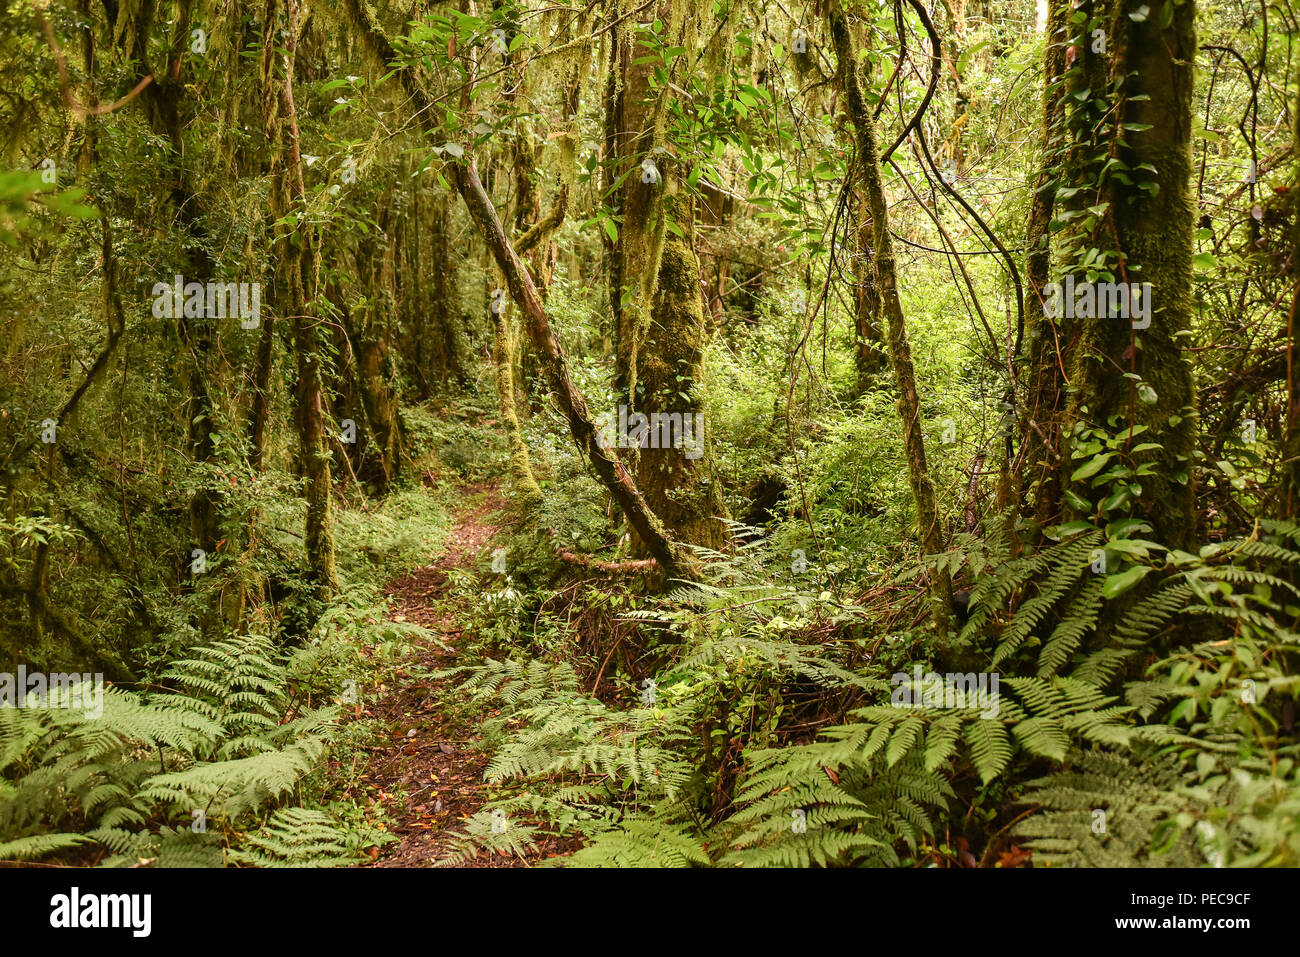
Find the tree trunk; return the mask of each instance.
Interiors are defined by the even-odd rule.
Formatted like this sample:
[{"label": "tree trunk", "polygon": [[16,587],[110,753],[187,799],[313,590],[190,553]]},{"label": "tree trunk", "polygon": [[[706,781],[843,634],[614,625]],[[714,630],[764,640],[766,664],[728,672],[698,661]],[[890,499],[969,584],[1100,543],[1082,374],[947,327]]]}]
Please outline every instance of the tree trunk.
[{"label": "tree trunk", "polygon": [[[640,405],[637,396],[637,367],[640,344],[647,333],[664,238],[663,198],[668,155],[663,151],[664,119],[671,93],[669,87],[652,85],[655,64],[650,50],[634,41],[636,23],[621,23],[609,31],[609,56],[605,110],[605,189],[618,229],[617,240],[605,240],[608,293],[613,324],[615,353],[615,397],[631,411]],[[682,28],[681,4],[659,3],[655,15],[665,23],[665,37],[676,37]]]},{"label": "tree trunk", "polygon": [[1292,209],[1291,268],[1294,287],[1288,312],[1286,336],[1286,408],[1285,431],[1282,444],[1282,463],[1280,471],[1280,516],[1293,520],[1300,518],[1300,385],[1297,381],[1296,359],[1300,351],[1300,317],[1296,316],[1300,304],[1300,98],[1297,98],[1293,120],[1293,138],[1294,182],[1291,188]]},{"label": "tree trunk", "polygon": [[523,313],[530,337],[544,364],[552,387],[569,422],[571,433],[580,450],[591,463],[598,477],[621,507],[634,531],[668,577],[694,577],[696,565],[690,555],[668,536],[661,522],[649,508],[625,466],[601,446],[597,428],[584,399],[572,382],[566,358],[554,333],[531,277],[508,242],[502,225],[470,160],[453,163],[449,170],[456,188],[505,276],[513,299]]},{"label": "tree trunk", "polygon": [[881,302],[874,275],[872,237],[874,228],[867,198],[859,191],[855,191],[853,197],[856,207],[856,227],[854,235],[853,273],[855,282],[854,297],[855,366],[857,385],[857,396],[861,398],[878,386],[889,365],[886,342],[880,323]]},{"label": "tree trunk", "polygon": [[1044,288],[1050,280],[1051,244],[1049,229],[1055,203],[1055,179],[1059,170],[1059,123],[1062,94],[1058,84],[1065,65],[1065,29],[1071,7],[1063,0],[1043,0],[1046,6],[1042,136],[1041,157],[1026,232],[1026,269],[1030,293],[1027,314],[1029,356],[1028,393],[1022,405],[1020,428],[1022,439],[1018,469],[1023,502],[1032,503],[1038,527],[1047,527],[1059,513],[1061,485],[1059,475],[1064,457],[1062,417],[1065,395],[1059,335],[1055,322],[1043,311]]},{"label": "tree trunk", "polygon": [[[333,531],[332,481],[326,431],[318,321],[313,313],[317,278],[316,246],[313,231],[304,220],[296,231],[283,225],[277,241],[285,301],[283,313],[292,323],[298,376],[296,410],[306,501],[305,538],[308,575],[320,598],[329,598],[338,588]],[[298,0],[287,0],[288,20],[283,59],[285,73],[279,95],[284,123],[280,127],[283,136],[284,162],[277,190],[283,211],[306,202],[293,88],[298,27]]]},{"label": "tree trunk", "polygon": [[[535,284],[511,245],[470,157],[450,164],[448,170],[455,187],[505,277],[512,298],[523,314],[525,326],[568,422],[573,439],[619,507],[666,577],[698,577],[697,565],[690,553],[668,535],[658,517],[650,510],[627,468],[601,446],[598,430],[586,402],[573,383],[566,358],[548,318]],[[386,66],[397,59],[394,49],[361,0],[346,0],[347,12],[372,55]],[[416,115],[426,124],[432,112],[429,99],[408,68],[398,68],[397,75],[414,102]]]},{"label": "tree trunk", "polygon": [[345,301],[340,304],[344,332],[354,360],[350,370],[353,374],[343,418],[352,418],[356,425],[355,444],[350,446],[357,476],[382,494],[400,472],[403,441],[397,398],[392,384],[395,377],[390,347],[394,318],[394,243],[391,232],[390,201],[379,215],[378,230],[359,243],[356,256],[356,275],[365,302],[358,308],[351,308]]},{"label": "tree trunk", "polygon": [[[1106,53],[1095,53],[1085,33],[1074,44],[1087,77],[1108,70],[1125,80],[1104,104],[1108,116],[1115,117],[1108,154],[1126,163],[1131,184],[1112,178],[1106,195],[1111,206],[1097,221],[1095,247],[1108,230],[1117,255],[1116,279],[1133,285],[1150,283],[1149,326],[1139,329],[1123,318],[1074,318],[1069,338],[1071,395],[1067,414],[1070,421],[1089,421],[1112,432],[1146,424],[1151,431],[1127,443],[1158,443],[1158,447],[1134,456],[1155,466],[1142,477],[1137,512],[1152,525],[1157,541],[1188,548],[1195,534],[1192,470],[1195,422],[1192,372],[1181,344],[1192,318],[1194,204],[1190,188],[1193,68],[1196,49],[1193,1],[1173,6],[1171,23],[1162,29],[1158,10],[1136,22],[1128,14],[1140,15],[1138,0],[1112,0],[1108,34],[1112,42]],[[1095,188],[1091,171],[1108,157],[1094,153],[1072,167],[1085,175],[1070,185]],[[1096,493],[1083,485],[1076,491],[1085,496]],[[1093,97],[1108,87],[1092,85]],[[1102,58],[1114,56],[1113,68]],[[1075,204],[1092,201],[1076,197]]]},{"label": "tree trunk", "polygon": [[509,468],[514,495],[522,511],[527,515],[542,504],[542,494],[533,473],[527,446],[523,439],[516,408],[514,379],[513,375],[515,360],[510,324],[503,303],[492,309],[493,337],[493,353],[497,389],[502,421],[507,437],[509,452]]},{"label": "tree trunk", "polygon": [[[727,515],[707,451],[708,430],[700,394],[707,326],[699,284],[699,262],[692,245],[693,232],[684,236],[670,235],[664,242],[653,305],[650,330],[641,357],[640,371],[642,400],[640,411],[651,420],[681,422],[681,428],[670,441],[671,429],[649,429],[653,440],[637,457],[638,482],[651,509],[679,541],[719,550],[730,537],[722,517]],[[692,216],[688,203],[677,194],[665,199],[666,210],[679,224],[689,224]]]},{"label": "tree trunk", "polygon": [[[876,143],[873,119],[859,87],[848,24],[838,0],[831,0],[826,12],[838,62],[838,73],[855,129],[859,171],[874,230],[872,243],[875,253],[875,280],[887,326],[887,343],[897,396],[897,405],[904,431],[904,448],[916,511],[921,549],[926,556],[942,552],[946,542],[939,520],[934,487],[929,474],[922,432],[919,398],[898,288],[888,220],[888,210],[880,168],[880,154]],[[934,572],[929,583],[934,624],[941,635],[947,634],[951,617],[951,583],[947,572]]]}]

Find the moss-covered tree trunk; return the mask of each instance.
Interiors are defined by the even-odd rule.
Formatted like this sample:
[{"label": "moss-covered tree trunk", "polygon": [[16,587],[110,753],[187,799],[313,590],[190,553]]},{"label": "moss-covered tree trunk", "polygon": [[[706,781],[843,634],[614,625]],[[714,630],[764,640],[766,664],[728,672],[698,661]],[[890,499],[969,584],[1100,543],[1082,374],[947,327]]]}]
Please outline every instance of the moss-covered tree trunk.
[{"label": "moss-covered tree trunk", "polygon": [[[664,124],[673,89],[655,74],[662,69],[655,48],[635,36],[638,26],[630,20],[611,31],[606,108],[607,174],[619,227],[617,240],[606,245],[610,303],[615,332],[615,393],[622,406],[620,419],[640,414],[657,424],[644,443],[627,442],[647,503],[676,540],[716,548],[726,541],[725,511],[706,454],[706,419],[696,385],[702,375],[707,328],[701,299],[699,262],[692,245],[694,211],[690,203],[673,196],[673,170],[665,144]],[[655,10],[663,26],[659,43],[689,45],[694,34],[685,4],[662,1]]]},{"label": "moss-covered tree trunk", "polygon": [[381,494],[400,473],[403,437],[394,383],[394,359],[391,353],[394,321],[395,250],[392,238],[391,195],[381,202],[379,229],[359,243],[356,258],[356,271],[362,302],[353,306],[344,301],[340,307],[341,323],[346,340],[341,351],[352,356],[340,419],[350,418],[356,423],[355,442],[346,446],[355,461],[354,473]]},{"label": "moss-covered tree trunk", "polygon": [[[470,158],[448,164],[447,173],[506,281],[512,299],[522,312],[524,326],[569,425],[570,434],[597,477],[622,510],[632,528],[667,577],[698,577],[698,567],[692,555],[671,537],[649,506],[627,468],[601,444],[599,430],[584,397],[573,383],[566,356],[552,328],[536,284],[515,251]],[[386,65],[398,59],[392,44],[361,0],[346,0],[345,10],[371,55]],[[433,105],[409,68],[398,68],[397,74],[423,123],[429,123]]]},{"label": "moss-covered tree trunk", "polygon": [[[494,298],[489,307],[492,316],[493,356],[501,422],[507,438],[512,492],[525,517],[541,505],[542,495],[532,469],[531,460],[519,420],[518,407],[524,397],[518,393],[523,371],[516,377],[517,363],[516,335],[506,309],[506,301]],[[537,186],[539,150],[529,117],[517,117],[510,149],[514,206],[513,215],[507,214],[507,220],[513,219],[515,234],[524,235],[540,217],[540,193]],[[511,66],[509,87],[503,95],[507,104],[528,98],[530,75],[512,54],[506,54]],[[549,275],[544,264],[543,242],[536,242],[533,276],[543,297],[549,284]]]},{"label": "moss-covered tree trunk", "polygon": [[493,358],[495,365],[495,377],[502,424],[507,436],[512,491],[521,510],[527,515],[542,503],[542,493],[533,473],[530,456],[520,426],[515,399],[513,336],[503,303],[492,307],[493,341]]},{"label": "moss-covered tree trunk", "polygon": [[[904,448],[916,512],[921,550],[927,556],[943,551],[946,537],[940,524],[934,487],[929,474],[920,418],[920,402],[901,303],[899,298],[886,201],[872,115],[862,94],[855,65],[848,21],[838,0],[831,0],[827,8],[827,18],[838,62],[838,75],[855,129],[859,173],[873,226],[872,246],[874,250],[875,280],[887,329],[887,346],[897,394],[897,406],[903,428]],[[934,625],[941,634],[947,634],[951,617],[951,581],[946,571],[932,574],[929,588]]]},{"label": "moss-covered tree trunk", "polygon": [[1064,71],[1067,44],[1065,30],[1071,7],[1063,0],[1045,0],[1048,9],[1045,22],[1042,139],[1039,167],[1026,230],[1026,272],[1030,296],[1026,309],[1028,371],[1025,380],[1027,393],[1021,405],[1019,470],[1022,501],[1031,508],[1040,527],[1045,526],[1059,513],[1061,484],[1059,477],[1062,459],[1062,413],[1066,402],[1058,327],[1042,307],[1050,274],[1052,246],[1049,228],[1053,214],[1060,163],[1060,113],[1062,100],[1061,77]]},{"label": "moss-covered tree trunk", "polygon": [[854,193],[857,210],[853,259],[854,293],[854,324],[855,342],[854,357],[858,398],[879,387],[889,367],[886,343],[880,320],[881,310],[880,296],[875,282],[872,245],[873,225],[867,198],[860,190]]},{"label": "moss-covered tree trunk", "polygon": [[[1073,42],[1088,95],[1072,101],[1071,110],[1102,112],[1110,141],[1091,145],[1068,165],[1076,177],[1069,185],[1083,188],[1069,204],[1075,211],[1096,201],[1084,197],[1113,158],[1123,162],[1126,174],[1106,178],[1108,206],[1093,217],[1085,207],[1083,223],[1091,222],[1092,246],[1116,252],[1108,272],[1131,289],[1150,283],[1146,317],[1077,315],[1065,328],[1070,386],[1067,414],[1069,422],[1085,421],[1110,432],[1129,432],[1127,448],[1149,443],[1159,446],[1133,455],[1136,461],[1153,463],[1143,476],[1135,513],[1150,522],[1159,541],[1182,547],[1189,545],[1195,532],[1192,472],[1195,420],[1192,372],[1182,347],[1192,316],[1194,205],[1190,186],[1193,72],[1196,49],[1193,0],[1173,6],[1170,22],[1162,27],[1158,8],[1131,0],[1113,0],[1105,9],[1106,47],[1100,52],[1090,31]],[[1063,267],[1081,284],[1089,277],[1079,261],[1089,243],[1075,243]],[[1090,501],[1098,496],[1092,486],[1082,485],[1075,490]],[[1149,432],[1132,437],[1132,428],[1147,425]],[[1100,105],[1089,102],[1093,96],[1107,97]]]},{"label": "moss-covered tree trunk", "polygon": [[[605,190],[617,227],[617,239],[605,239],[606,269],[615,348],[615,396],[631,410],[637,406],[638,352],[648,326],[664,237],[663,197],[665,188],[664,120],[672,88],[653,82],[656,51],[635,39],[639,26],[635,20],[621,19],[631,4],[626,0],[610,5],[607,15],[618,24],[609,30],[605,104]],[[664,41],[678,37],[683,29],[684,5],[670,1],[657,4],[655,14],[665,25]]]},{"label": "moss-covered tree trunk", "polygon": [[471,162],[458,162],[450,165],[449,172],[457,190],[506,279],[512,298],[524,314],[524,321],[532,343],[540,357],[552,388],[568,421],[572,437],[593,468],[598,478],[621,508],[633,530],[659,564],[666,577],[696,576],[694,559],[668,534],[659,518],[648,507],[640,490],[624,465],[601,445],[598,429],[584,398],[573,384],[566,357],[553,331],[536,286],[506,237],[503,227]]},{"label": "moss-covered tree trunk", "polygon": [[[642,401],[640,411],[660,428],[651,430],[652,440],[637,458],[638,481],[648,504],[677,540],[718,550],[728,539],[725,508],[708,453],[708,425],[700,392],[708,327],[700,290],[700,265],[692,244],[690,204],[677,194],[666,197],[665,211],[682,229],[683,235],[669,235],[664,242],[649,328],[641,354],[640,373]],[[679,430],[669,442],[671,430]]]},{"label": "moss-covered tree trunk", "polygon": [[[297,368],[296,416],[306,501],[305,538],[308,577],[320,598],[328,598],[338,586],[333,533],[333,488],[327,439],[321,363],[320,324],[315,314],[315,290],[318,282],[317,253],[313,228],[304,219],[297,231],[282,224],[277,239],[281,286],[285,299],[282,314],[291,320]],[[283,78],[277,97],[282,113],[282,169],[276,188],[281,215],[294,206],[301,207],[306,201],[296,110],[293,98],[295,61],[299,20],[297,0],[287,0],[287,31],[284,39]]]},{"label": "moss-covered tree trunk", "polygon": [[[184,132],[190,120],[187,93],[192,90],[185,63],[194,3],[190,0],[176,3],[164,65],[157,70],[151,63],[148,52],[157,12],[153,4],[146,4],[128,20],[132,31],[120,30],[117,34],[128,56],[134,60],[138,82],[148,76],[154,81],[143,87],[139,100],[153,133],[168,142],[171,195],[184,246],[180,262],[186,281],[207,282],[214,277],[214,263],[208,250],[218,245],[208,236],[205,221],[206,205],[194,186],[195,171],[185,160]],[[221,352],[218,330],[209,318],[176,316],[187,403],[185,411],[189,453],[197,465],[208,465],[215,459],[215,407],[212,396],[211,357]],[[221,538],[222,501],[207,481],[197,484],[189,500],[190,530],[194,545],[212,554]]]},{"label": "moss-covered tree trunk", "polygon": [[[433,199],[429,217],[429,253],[426,261],[433,265],[428,271],[429,306],[432,323],[429,338],[430,345],[431,371],[462,383],[467,381],[465,351],[454,292],[454,273],[448,273],[455,261],[452,255],[447,225],[450,214],[450,203],[442,195]],[[421,256],[422,270],[426,260]]]},{"label": "moss-covered tree trunk", "polygon": [[[1300,517],[1300,384],[1297,380],[1300,371],[1296,364],[1300,358],[1300,282],[1300,96],[1294,107],[1292,136],[1293,168],[1291,258],[1292,281],[1294,285],[1287,313],[1286,414],[1279,488],[1279,515],[1293,520]],[[1300,87],[1300,67],[1298,67],[1296,86]]]}]

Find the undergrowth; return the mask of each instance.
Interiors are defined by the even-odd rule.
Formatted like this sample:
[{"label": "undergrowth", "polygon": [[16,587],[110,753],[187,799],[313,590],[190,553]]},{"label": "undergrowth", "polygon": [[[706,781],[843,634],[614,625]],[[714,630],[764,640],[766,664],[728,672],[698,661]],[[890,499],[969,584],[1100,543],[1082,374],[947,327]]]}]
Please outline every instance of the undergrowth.
[{"label": "undergrowth", "polygon": [[[1038,866],[1294,866],[1300,859],[1294,669],[1300,598],[1290,576],[1300,559],[1300,526],[1261,520],[1249,536],[1185,553],[1144,541],[1140,521],[1061,527],[1055,545],[1016,553],[999,515],[937,560],[973,583],[965,625],[948,642],[875,610],[868,599],[841,602],[815,582],[791,576],[780,553],[759,542],[728,556],[710,555],[710,582],[676,588],[660,599],[592,585],[519,593],[489,572],[461,584],[466,593],[489,590],[467,632],[478,640],[479,660],[452,670],[457,701],[483,710],[488,782],[508,789],[459,835],[447,863],[461,861],[481,850],[528,847],[544,834],[579,836],[582,850],[550,863],[589,866],[999,865],[1029,858]],[[926,671],[997,675],[996,698],[959,708],[911,687],[917,663]],[[525,655],[524,633],[561,632],[595,605],[609,608],[598,629],[568,628],[569,641]],[[1097,574],[1097,550],[1125,558]]]}]

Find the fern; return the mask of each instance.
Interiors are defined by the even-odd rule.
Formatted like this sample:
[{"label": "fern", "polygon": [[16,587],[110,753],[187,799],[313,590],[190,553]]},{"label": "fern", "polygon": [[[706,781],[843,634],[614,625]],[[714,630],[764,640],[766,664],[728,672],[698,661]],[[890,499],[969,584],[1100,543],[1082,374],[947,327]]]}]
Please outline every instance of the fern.
[{"label": "fern", "polygon": [[679,868],[712,864],[698,837],[685,827],[666,822],[658,817],[629,815],[621,820],[617,826],[603,831],[586,846],[572,854],[565,862],[568,866],[591,867],[658,867]]},{"label": "fern", "polygon": [[75,833],[53,833],[49,834],[34,835],[0,843],[0,861],[26,861],[35,860],[57,851],[65,850],[90,841],[89,837]]},{"label": "fern", "polygon": [[256,832],[246,835],[240,847],[229,854],[230,860],[234,864],[263,867],[331,867],[346,866],[357,860],[356,848],[349,846],[346,837],[347,832],[334,818],[322,811],[297,807],[277,808],[266,824]]},{"label": "fern", "polygon": [[[165,674],[182,691],[141,695],[106,687],[100,717],[58,707],[0,709],[0,766],[6,799],[0,802],[0,847],[14,859],[44,858],[92,843],[108,853],[105,865],[220,866],[231,843],[239,841],[243,824],[256,824],[269,807],[274,813],[241,862],[270,861],[277,850],[301,845],[299,857],[317,843],[322,859],[337,855],[337,838],[314,826],[286,844],[283,829],[308,822],[275,804],[291,799],[306,778],[320,766],[337,721],[335,708],[299,709],[293,705],[286,676],[293,660],[264,637],[243,636],[192,649],[188,656],[173,662]],[[212,833],[190,826],[200,817],[213,825]]]},{"label": "fern", "polygon": [[1034,853],[1036,862],[1057,866],[1121,867],[1140,866],[1192,866],[1205,863],[1189,835],[1172,832],[1155,847],[1157,834],[1164,835],[1160,825],[1178,810],[1178,803],[1172,796],[1183,783],[1177,763],[1155,753],[1141,753],[1138,757],[1115,752],[1076,754],[1072,767],[1029,784],[1024,800],[1041,806],[1043,811],[1022,821],[1014,830]]},{"label": "fern", "polygon": [[945,809],[953,793],[948,784],[923,767],[916,755],[890,766],[880,758],[844,750],[837,743],[823,742],[750,754],[751,768],[736,796],[741,809],[724,822],[723,829],[734,832],[722,864],[738,866],[801,866],[843,864],[890,866],[900,863],[894,845],[900,842],[913,850],[923,838],[933,833],[933,816]]},{"label": "fern", "polygon": [[536,844],[537,829],[511,822],[507,817],[492,814],[489,810],[482,810],[471,816],[466,823],[463,830],[449,835],[449,850],[436,862],[436,866],[457,866],[477,858],[481,855],[522,856]]}]

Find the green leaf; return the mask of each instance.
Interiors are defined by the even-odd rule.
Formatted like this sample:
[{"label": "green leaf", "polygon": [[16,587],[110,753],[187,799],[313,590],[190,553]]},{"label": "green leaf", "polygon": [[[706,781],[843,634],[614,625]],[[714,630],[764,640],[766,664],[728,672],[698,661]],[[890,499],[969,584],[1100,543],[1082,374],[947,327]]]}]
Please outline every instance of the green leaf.
[{"label": "green leaf", "polygon": [[1080,481],[1091,477],[1098,473],[1114,456],[1115,453],[1105,453],[1090,460],[1078,468],[1071,476],[1071,482]]},{"label": "green leaf", "polygon": [[1053,537],[1060,539],[1064,539],[1074,535],[1093,530],[1094,526],[1090,521],[1084,520],[1077,520],[1066,524],[1061,525],[1056,528]]},{"label": "green leaf", "polygon": [[1091,502],[1071,489],[1067,489],[1065,493],[1065,499],[1070,506],[1077,511],[1082,512],[1091,512],[1093,507]]},{"label": "green leaf", "polygon": [[1144,531],[1151,531],[1152,527],[1146,522],[1137,518],[1126,518],[1115,521],[1107,526],[1107,533],[1110,538],[1115,539],[1128,538],[1133,532]]},{"label": "green leaf", "polygon": [[988,784],[999,774],[1009,761],[1012,755],[1012,747],[1005,727],[1000,721],[980,718],[968,722],[965,727],[965,736],[971,748],[972,760],[984,783]]},{"label": "green leaf", "polygon": [[1139,582],[1153,569],[1149,566],[1139,565],[1117,574],[1107,576],[1103,584],[1102,594],[1105,599],[1113,599],[1133,588]]}]

